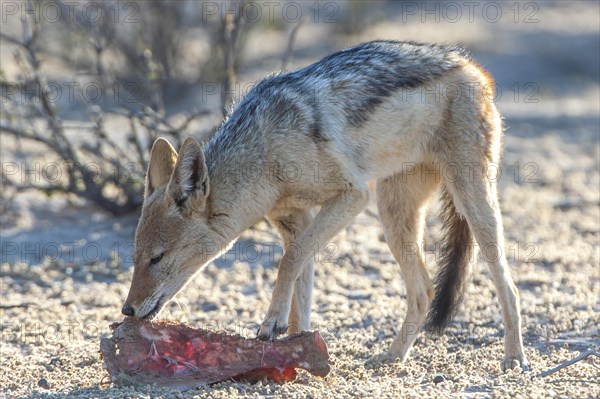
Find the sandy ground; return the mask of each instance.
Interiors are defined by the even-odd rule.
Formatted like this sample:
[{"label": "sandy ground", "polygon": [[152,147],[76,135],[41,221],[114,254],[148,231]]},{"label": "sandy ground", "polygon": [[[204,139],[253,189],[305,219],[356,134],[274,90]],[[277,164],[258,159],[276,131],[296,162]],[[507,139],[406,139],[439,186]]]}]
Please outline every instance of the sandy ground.
[{"label": "sandy ground", "polygon": [[[500,309],[487,267],[481,262],[454,323],[443,337],[421,334],[407,362],[366,369],[363,361],[389,345],[406,309],[404,283],[383,239],[373,204],[333,240],[332,252],[317,265],[312,321],[328,343],[333,366],[331,374],[322,380],[302,372],[296,383],[250,385],[227,382],[180,394],[154,387],[117,387],[110,384],[98,353],[100,336],[108,333],[108,324],[121,319],[119,311],[132,279],[131,246],[137,215],[113,218],[77,201],[23,193],[2,216],[0,398],[219,397],[336,397],[449,397],[600,398],[600,362],[582,361],[542,379],[534,377],[589,348],[600,349],[600,179],[598,50],[599,15],[597,2],[562,3],[541,4],[536,25],[517,24],[504,20],[494,24],[481,20],[450,25],[409,20],[401,26],[399,15],[380,16],[363,33],[342,37],[330,34],[333,26],[309,25],[299,35],[295,65],[303,65],[338,47],[378,37],[463,42],[496,77],[504,95],[497,100],[507,125],[500,191],[512,275],[520,290],[526,350],[532,372],[499,371],[503,351]],[[265,221],[244,234],[231,251],[208,268],[163,312],[162,317],[213,329],[223,329],[251,336],[267,308],[281,254],[278,237]],[[274,69],[277,61],[267,55],[283,47],[272,45],[248,57],[249,69],[243,78],[249,81]],[[428,220],[426,258],[433,274],[440,236],[435,202]],[[10,150],[3,144],[2,159],[10,159]],[[517,94],[509,88],[516,82],[524,90]],[[252,39],[269,43],[269,34]],[[311,51],[313,43],[319,43],[319,52]],[[531,81],[539,91],[525,87]]]}]

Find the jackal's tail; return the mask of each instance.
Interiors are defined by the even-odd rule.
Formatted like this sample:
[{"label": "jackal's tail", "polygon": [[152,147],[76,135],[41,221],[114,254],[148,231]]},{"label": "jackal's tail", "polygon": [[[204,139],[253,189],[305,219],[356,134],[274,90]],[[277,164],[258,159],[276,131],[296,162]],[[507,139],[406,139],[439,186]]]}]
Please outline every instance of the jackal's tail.
[{"label": "jackal's tail", "polygon": [[441,215],[443,222],[444,239],[441,251],[441,257],[438,263],[438,269],[434,284],[435,288],[435,296],[429,309],[425,323],[424,329],[441,334],[450,322],[456,311],[464,293],[470,274],[471,264],[475,257],[472,234],[468,224],[464,217],[458,213],[450,193],[443,186],[441,196],[442,206]]}]

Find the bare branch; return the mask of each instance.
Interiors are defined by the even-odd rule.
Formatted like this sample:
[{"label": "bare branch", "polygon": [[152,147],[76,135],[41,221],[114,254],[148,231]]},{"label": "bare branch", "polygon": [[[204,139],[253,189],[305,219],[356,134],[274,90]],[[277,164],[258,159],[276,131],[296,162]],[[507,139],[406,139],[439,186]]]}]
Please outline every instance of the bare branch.
[{"label": "bare branch", "polygon": [[236,78],[236,49],[242,23],[243,19],[239,10],[244,8],[242,3],[239,8],[234,8],[237,12],[226,12],[224,18],[222,19],[223,23],[222,27],[224,60],[225,75],[223,79],[223,88],[221,110],[224,117],[227,112],[227,108],[233,101],[232,89]]},{"label": "bare branch", "polygon": [[20,47],[25,47],[25,44],[17,39],[10,36],[2,32],[0,32],[0,39],[4,40],[12,44],[14,44]]},{"label": "bare branch", "polygon": [[[178,70],[176,46],[171,46],[179,36],[177,30],[164,35],[163,29],[152,23],[126,27],[127,35],[117,35],[118,23],[110,18],[111,12],[104,12],[101,20],[89,21],[75,13],[75,18],[65,18],[72,13],[62,0],[56,2],[64,11],[60,23],[50,27],[60,34],[66,33],[75,39],[73,43],[89,42],[92,53],[80,52],[77,59],[59,49],[59,54],[49,53],[52,57],[62,57],[65,64],[94,78],[105,92],[115,91],[116,96],[126,90],[128,99],[135,98],[139,103],[122,102],[115,96],[114,102],[106,101],[92,105],[83,101],[83,110],[90,124],[65,125],[61,117],[61,109],[52,97],[47,78],[42,69],[41,51],[45,51],[40,22],[28,14],[22,20],[23,37],[13,37],[0,31],[0,41],[18,46],[15,56],[22,72],[16,82],[3,83],[11,88],[2,92],[2,97],[6,104],[0,124],[0,134],[16,138],[18,144],[34,142],[39,144],[66,165],[68,172],[58,184],[36,180],[6,182],[13,192],[36,190],[49,194],[56,192],[71,194],[90,201],[109,212],[119,214],[136,209],[143,201],[143,180],[148,152],[147,144],[162,135],[179,142],[197,119],[212,114],[206,110],[195,110],[176,120],[167,118],[163,109],[163,73],[168,76]],[[237,65],[238,38],[243,21],[239,11],[228,18],[229,25],[222,33],[227,35],[229,46],[224,53],[227,60],[227,92],[233,86]],[[177,22],[181,15],[165,2],[148,7],[150,14],[140,15],[152,22],[162,19],[167,11],[170,23]],[[127,140],[123,143],[108,127],[108,118],[117,115],[128,122],[122,133]],[[129,67],[115,72],[110,70],[112,65],[105,56],[110,49],[111,54],[121,55]],[[114,169],[115,173],[105,173],[89,167],[90,161],[102,169]],[[135,83],[135,88],[119,84],[124,80]],[[71,135],[72,129],[77,129],[77,138]],[[23,152],[26,161],[30,153]],[[214,21],[214,29],[221,23]],[[24,90],[27,95],[18,96]]]},{"label": "bare branch", "polygon": [[8,179],[4,179],[3,183],[5,186],[13,188],[17,192],[31,191],[32,190],[44,192],[48,195],[57,192],[67,193],[72,192],[68,187],[60,185],[43,185],[35,184],[30,182],[17,184],[13,182]]},{"label": "bare branch", "polygon": [[287,45],[286,51],[282,59],[281,71],[286,71],[289,66],[296,41],[297,34],[300,28],[303,23],[304,19],[302,17],[291,30],[288,40]]},{"label": "bare branch", "polygon": [[592,349],[590,349],[581,353],[573,359],[566,361],[551,369],[538,374],[536,377],[545,377],[576,363],[590,356],[600,357],[600,353]]},{"label": "bare branch", "polygon": [[55,143],[51,140],[31,132],[26,131],[7,124],[3,122],[0,122],[0,132],[4,132],[12,135],[16,137],[34,141],[41,143],[49,147],[54,150],[57,154],[61,155],[59,148],[55,146]]},{"label": "bare branch", "polygon": [[133,116],[129,116],[129,121],[131,132],[129,137],[129,141],[133,144],[137,154],[138,160],[144,171],[147,169],[147,164],[144,157],[144,151],[142,148],[139,138],[138,130],[136,124],[135,118]]}]

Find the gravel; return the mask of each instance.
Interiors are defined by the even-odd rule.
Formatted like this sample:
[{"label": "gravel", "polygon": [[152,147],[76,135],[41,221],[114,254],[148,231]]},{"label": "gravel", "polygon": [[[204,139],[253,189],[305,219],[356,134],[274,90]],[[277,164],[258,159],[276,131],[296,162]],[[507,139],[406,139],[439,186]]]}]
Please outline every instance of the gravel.
[{"label": "gravel", "polygon": [[[0,267],[2,341],[0,349],[0,398],[160,398],[202,397],[345,398],[349,397],[600,398],[598,359],[579,362],[541,379],[536,375],[578,355],[581,351],[600,347],[600,174],[598,56],[597,12],[583,11],[590,3],[558,4],[539,10],[540,25],[448,25],[396,24],[392,19],[378,23],[358,34],[333,43],[322,26],[299,31],[297,66],[318,58],[310,52],[319,41],[335,47],[379,37],[445,41],[461,41],[469,46],[505,87],[533,79],[540,89],[537,103],[510,102],[507,95],[499,101],[507,128],[500,192],[512,275],[521,292],[525,348],[531,371],[500,371],[503,348],[500,310],[487,267],[481,261],[454,321],[444,336],[420,335],[407,362],[367,368],[364,360],[388,347],[406,310],[405,288],[397,266],[384,242],[373,203],[333,240],[333,253],[317,265],[312,325],[322,333],[331,354],[332,372],[321,380],[301,371],[296,382],[283,385],[270,383],[246,384],[225,382],[182,393],[151,386],[127,387],[111,385],[98,353],[100,337],[109,333],[108,325],[121,319],[119,312],[131,282],[132,270],[127,245],[132,239],[137,216],[111,218],[77,201],[31,193],[20,195],[3,216],[2,241],[18,245],[17,257],[2,256]],[[267,309],[281,254],[276,234],[266,222],[261,222],[240,237],[239,244],[222,259],[207,267],[162,314],[162,318],[187,322],[198,327],[224,329],[251,337]],[[435,272],[436,244],[441,239],[434,201],[428,220],[426,258],[430,273]],[[75,242],[75,257],[35,257],[47,244]],[[116,251],[111,261],[82,255],[81,248],[87,243],[96,243],[104,250]],[[580,56],[589,60],[578,64],[577,75],[569,75],[567,61]],[[589,49],[576,56],[570,54],[570,39]],[[14,155],[9,144],[3,141],[1,153],[5,161]],[[260,242],[263,251],[251,261],[247,260]],[[270,69],[259,63],[253,73],[263,75]],[[247,57],[249,64],[262,57],[259,50]],[[573,37],[563,33],[577,27]]]}]

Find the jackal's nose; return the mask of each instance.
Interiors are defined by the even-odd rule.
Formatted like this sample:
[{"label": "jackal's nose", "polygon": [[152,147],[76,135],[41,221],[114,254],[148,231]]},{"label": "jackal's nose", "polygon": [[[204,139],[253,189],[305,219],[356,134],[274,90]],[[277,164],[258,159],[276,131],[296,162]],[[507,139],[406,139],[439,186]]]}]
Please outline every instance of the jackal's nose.
[{"label": "jackal's nose", "polygon": [[132,306],[128,305],[124,305],[122,308],[121,313],[126,316],[134,316],[134,309]]}]

